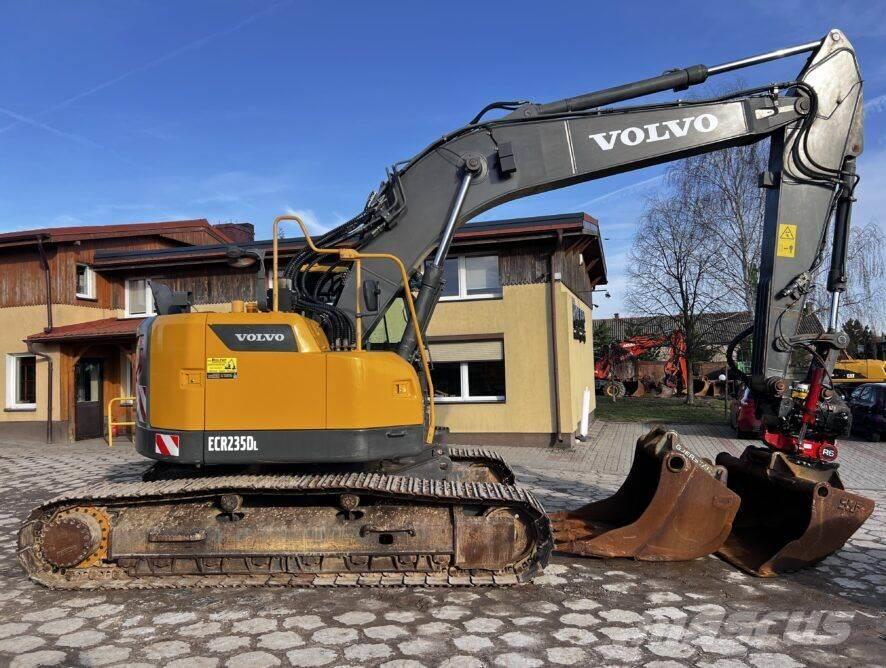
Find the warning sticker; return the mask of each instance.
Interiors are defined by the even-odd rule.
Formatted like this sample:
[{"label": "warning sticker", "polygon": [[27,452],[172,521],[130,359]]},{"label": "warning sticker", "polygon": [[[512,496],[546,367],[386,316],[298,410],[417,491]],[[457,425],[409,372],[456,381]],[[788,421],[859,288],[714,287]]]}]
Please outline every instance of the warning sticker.
[{"label": "warning sticker", "polygon": [[787,224],[779,224],[777,247],[777,257],[785,257],[794,258],[796,255],[797,225]]},{"label": "warning sticker", "polygon": [[237,358],[225,357],[209,357],[206,361],[206,369],[207,379],[233,379],[237,378]]}]

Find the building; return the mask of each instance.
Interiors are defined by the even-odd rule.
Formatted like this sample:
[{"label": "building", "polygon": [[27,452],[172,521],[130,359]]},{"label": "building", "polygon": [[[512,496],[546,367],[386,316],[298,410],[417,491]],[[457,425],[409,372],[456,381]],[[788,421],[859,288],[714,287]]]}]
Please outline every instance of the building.
[{"label": "building", "polygon": [[[192,293],[195,310],[229,311],[231,301],[252,295],[254,273],[229,266],[225,250],[232,243],[270,253],[270,241],[253,242],[251,225],[213,225],[200,221],[43,230],[0,234],[0,353],[5,358],[1,427],[5,434],[39,436],[51,429],[55,440],[97,437],[104,433],[109,398],[131,396],[136,327],[154,311],[149,279]],[[597,222],[585,214],[565,215],[470,224],[457,232],[446,267],[447,284],[428,331],[438,406],[438,424],[448,429],[443,438],[456,443],[570,443],[581,421],[584,388],[593,388],[591,292],[607,278]],[[394,307],[372,335],[373,345],[382,346],[403,330],[402,308]],[[280,244],[283,263],[303,246],[301,239],[285,239]],[[119,420],[132,411],[123,404]]]}]

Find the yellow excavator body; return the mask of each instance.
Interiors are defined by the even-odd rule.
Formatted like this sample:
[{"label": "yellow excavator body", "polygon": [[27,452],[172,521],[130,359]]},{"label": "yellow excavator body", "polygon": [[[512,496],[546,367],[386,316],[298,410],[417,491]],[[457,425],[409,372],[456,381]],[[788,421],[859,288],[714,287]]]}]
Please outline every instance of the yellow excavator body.
[{"label": "yellow excavator body", "polygon": [[844,360],[838,360],[835,364],[832,376],[835,385],[857,385],[867,383],[886,381],[886,361],[874,359],[848,359]]},{"label": "yellow excavator body", "polygon": [[[156,428],[174,430],[242,431],[328,429],[357,429],[412,425],[421,427],[424,420],[423,401],[415,368],[392,352],[331,351],[325,336],[315,322],[291,312],[247,313],[193,313],[156,317],[149,338],[150,425]],[[232,350],[218,335],[219,327],[241,328],[232,334],[272,337],[271,341],[244,341],[239,343],[254,346],[278,342],[279,330],[267,331],[270,327],[286,328],[294,345],[291,350]]]}]

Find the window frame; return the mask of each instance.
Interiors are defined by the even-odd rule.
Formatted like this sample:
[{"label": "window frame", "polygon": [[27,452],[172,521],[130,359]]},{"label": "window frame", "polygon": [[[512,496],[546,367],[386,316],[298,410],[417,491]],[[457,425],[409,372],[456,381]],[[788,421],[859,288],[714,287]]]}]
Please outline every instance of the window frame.
[{"label": "window frame", "polygon": [[[36,361],[37,357],[35,354],[24,352],[26,353],[7,353],[6,360],[6,397],[5,406],[7,411],[36,411],[37,407],[37,392]],[[21,358],[33,358],[35,363],[34,388],[35,401],[32,403],[22,403],[18,401],[17,394],[19,363]]]},{"label": "window frame", "polygon": [[[126,278],[124,284],[124,318],[142,318],[152,316],[156,314],[153,294],[149,287],[148,278]],[[144,281],[145,299],[145,313],[134,313],[131,311],[130,296],[130,284],[136,281]]]},{"label": "window frame", "polygon": [[[457,260],[458,291],[458,295],[441,296],[439,301],[444,302],[495,299],[501,299],[503,296],[503,291],[501,283],[500,262],[500,256],[496,253],[474,253],[472,254],[461,254],[453,256],[448,256],[446,260]],[[497,291],[474,294],[467,294],[467,258],[475,258],[478,257],[492,257],[496,259],[496,264],[498,269],[499,283]]]},{"label": "window frame", "polygon": [[[130,360],[129,355],[124,351],[120,351],[120,398],[134,397],[133,391],[134,385],[133,381],[134,373],[134,366]],[[119,402],[121,406],[132,406],[134,402],[130,399]],[[129,373],[125,373],[128,369]]]},{"label": "window frame", "polygon": [[459,383],[460,395],[447,397],[434,397],[434,403],[447,404],[468,404],[472,403],[481,404],[504,404],[507,400],[507,380],[505,362],[505,352],[503,339],[497,339],[502,341],[502,356],[500,360],[493,360],[501,363],[505,372],[505,391],[503,395],[471,395],[470,390],[469,365],[482,362],[476,361],[441,362],[438,364],[459,364]]},{"label": "window frame", "polygon": [[[75,296],[79,299],[96,300],[96,275],[94,269],[86,263],[77,262],[75,265]],[[76,281],[77,277],[77,268],[82,267],[86,268],[87,292],[85,293],[81,293],[77,291]]]}]

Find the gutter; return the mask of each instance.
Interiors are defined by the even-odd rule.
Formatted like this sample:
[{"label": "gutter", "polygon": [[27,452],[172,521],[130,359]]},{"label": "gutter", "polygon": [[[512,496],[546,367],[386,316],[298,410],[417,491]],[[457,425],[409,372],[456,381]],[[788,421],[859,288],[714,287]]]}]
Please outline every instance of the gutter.
[{"label": "gutter", "polygon": [[[53,390],[54,370],[52,358],[45,353],[35,350],[31,341],[25,341],[28,352],[46,361],[48,374],[47,383],[47,406],[46,429],[46,443],[53,444],[52,416],[53,412]],[[46,293],[46,313],[47,323],[44,329],[44,333],[50,333],[53,328],[52,301],[51,276],[50,268],[43,242],[43,235],[37,235],[37,243],[41,266],[44,272]]]},{"label": "gutter", "polygon": [[553,447],[563,447],[563,435],[560,431],[561,414],[560,405],[559,370],[557,333],[556,282],[556,264],[555,259],[557,252],[562,249],[563,237],[563,231],[558,229],[556,249],[550,255],[550,296],[551,306],[550,310],[551,318],[550,322],[552,341],[552,360],[553,382],[554,412],[554,420]]},{"label": "gutter", "polygon": [[47,326],[43,328],[45,333],[51,332],[53,327],[52,306],[51,272],[45,249],[43,245],[43,236],[39,235],[36,237],[41,266],[44,273],[46,293]]}]

